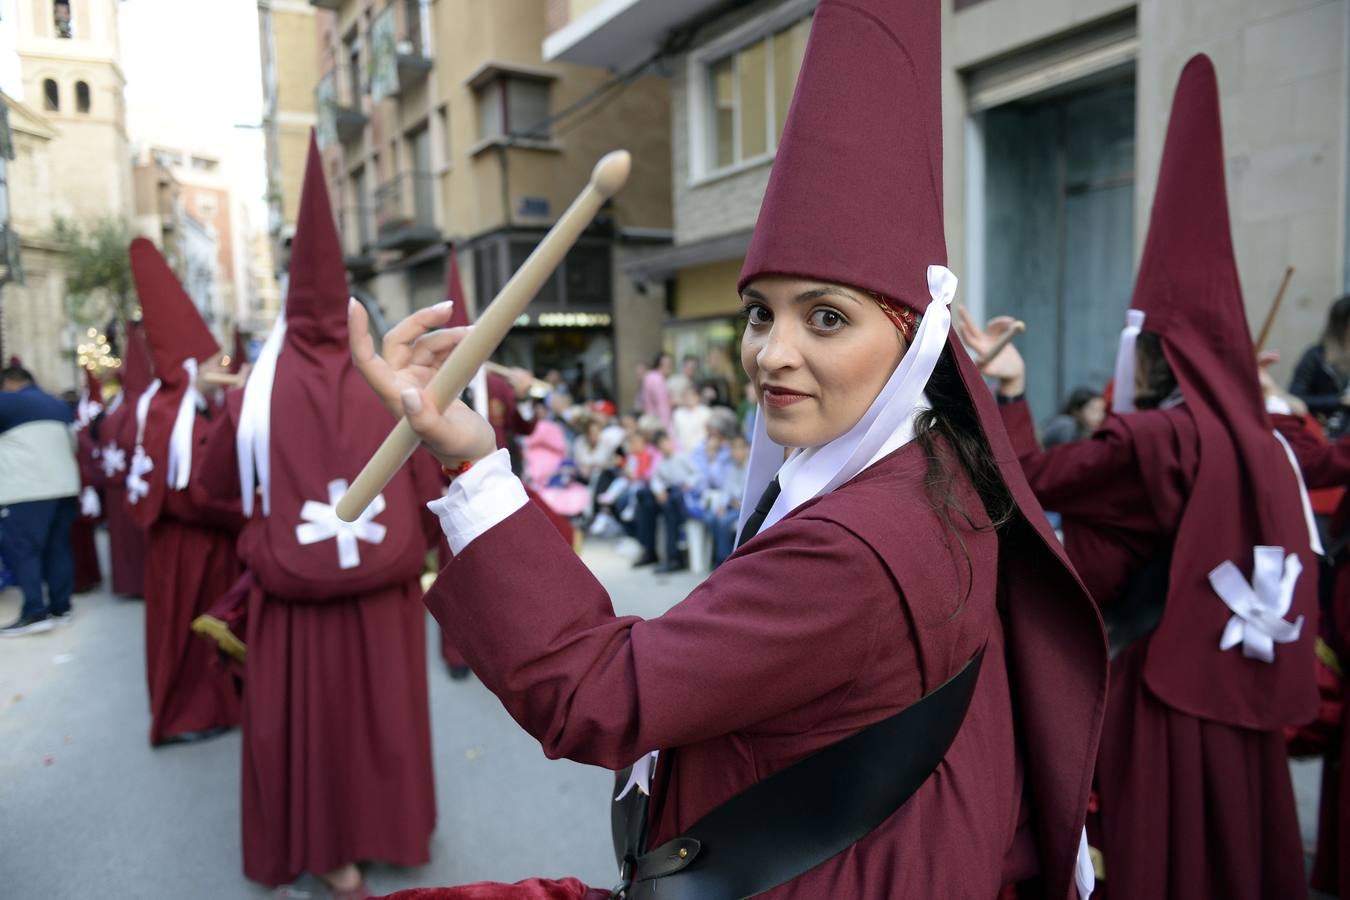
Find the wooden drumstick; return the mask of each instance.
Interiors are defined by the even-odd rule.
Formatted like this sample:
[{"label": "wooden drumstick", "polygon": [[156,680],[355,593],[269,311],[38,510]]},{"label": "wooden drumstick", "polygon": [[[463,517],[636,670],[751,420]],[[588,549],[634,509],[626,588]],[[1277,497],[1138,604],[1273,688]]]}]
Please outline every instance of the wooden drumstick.
[{"label": "wooden drumstick", "polygon": [[207,384],[230,387],[240,386],[245,383],[245,377],[237,373],[213,372],[206,372],[201,375],[201,379],[203,383]]},{"label": "wooden drumstick", "polygon": [[[479,368],[487,361],[521,314],[550,277],[603,204],[625,184],[631,170],[631,154],[621,150],[606,154],[595,166],[590,181],[483,313],[429,383],[428,390],[438,410],[442,410],[466,388]],[[336,512],[341,521],[352,522],[370,505],[419,445],[418,437],[404,416],[337,503]]]},{"label": "wooden drumstick", "polygon": [[1281,306],[1291,279],[1295,270],[1294,266],[1288,265],[1285,271],[1283,279],[1257,338],[1255,348],[1258,354],[1263,350]]},{"label": "wooden drumstick", "polygon": [[1017,319],[1009,329],[1002,333],[989,350],[978,358],[976,366],[981,369],[989,363],[1018,335],[1026,331],[1026,324],[1022,321]]},{"label": "wooden drumstick", "polygon": [[[515,371],[509,367],[495,362],[489,361],[484,364],[484,368],[488,371],[509,379],[514,378]],[[531,388],[539,390],[549,392],[553,391],[553,385],[546,381],[532,376],[531,383]]]}]

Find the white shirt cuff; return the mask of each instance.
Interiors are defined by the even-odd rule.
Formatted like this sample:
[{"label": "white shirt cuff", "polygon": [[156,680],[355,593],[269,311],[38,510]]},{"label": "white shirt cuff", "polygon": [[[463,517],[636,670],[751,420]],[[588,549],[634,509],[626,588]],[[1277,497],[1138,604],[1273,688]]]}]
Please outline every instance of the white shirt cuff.
[{"label": "white shirt cuff", "polygon": [[1275,414],[1292,415],[1292,409],[1289,403],[1283,398],[1277,395],[1270,395],[1265,398],[1265,406],[1268,414]]},{"label": "white shirt cuff", "polygon": [[452,552],[457,556],[475,539],[512,515],[529,501],[523,486],[511,471],[509,455],[505,449],[500,449],[473,465],[468,472],[456,478],[449,487],[445,497],[427,503],[427,508],[437,515]]}]

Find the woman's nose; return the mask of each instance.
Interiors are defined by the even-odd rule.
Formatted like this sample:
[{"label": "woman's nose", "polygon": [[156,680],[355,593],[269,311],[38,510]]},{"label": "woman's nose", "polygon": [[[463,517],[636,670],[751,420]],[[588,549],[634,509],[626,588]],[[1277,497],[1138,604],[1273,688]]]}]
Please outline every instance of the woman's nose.
[{"label": "woman's nose", "polygon": [[757,363],[761,370],[771,371],[794,367],[801,364],[801,355],[790,329],[776,323],[771,329],[757,356]]}]

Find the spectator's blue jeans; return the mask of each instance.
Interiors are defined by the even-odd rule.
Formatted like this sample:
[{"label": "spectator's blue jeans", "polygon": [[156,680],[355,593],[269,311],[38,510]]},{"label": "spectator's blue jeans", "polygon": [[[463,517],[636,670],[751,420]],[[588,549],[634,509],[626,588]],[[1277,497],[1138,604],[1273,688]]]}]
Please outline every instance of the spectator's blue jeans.
[{"label": "spectator's blue jeans", "polygon": [[[35,617],[46,613],[57,615],[69,610],[74,578],[71,548],[71,528],[77,514],[77,500],[73,497],[23,502],[0,507],[0,552],[23,594],[22,616]],[[44,603],[44,581],[48,595]]]},{"label": "spectator's blue jeans", "polygon": [[723,513],[710,517],[710,526],[713,544],[713,553],[712,564],[714,568],[726,559],[734,549],[734,543],[736,535],[736,528],[739,517],[739,509],[729,509]]},{"label": "spectator's blue jeans", "polygon": [[650,489],[644,486],[636,492],[636,537],[648,554],[656,554],[656,522],[659,515],[665,521],[665,562],[670,563],[679,559],[684,543],[684,528],[687,516],[683,498],[678,490],[669,490],[666,503],[659,503]]}]

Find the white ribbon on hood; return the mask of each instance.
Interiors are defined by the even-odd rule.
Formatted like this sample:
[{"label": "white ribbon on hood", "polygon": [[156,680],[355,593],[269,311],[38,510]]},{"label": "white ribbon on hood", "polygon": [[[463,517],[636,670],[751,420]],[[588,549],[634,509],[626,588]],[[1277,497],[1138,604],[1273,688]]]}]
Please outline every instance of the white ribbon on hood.
[{"label": "white ribbon on hood", "polygon": [[126,452],[113,441],[109,441],[104,447],[101,454],[101,465],[106,477],[111,478],[126,469]]},{"label": "white ribbon on hood", "polygon": [[1120,336],[1114,374],[1112,412],[1119,414],[1136,412],[1135,392],[1136,343],[1145,321],[1145,312],[1135,309],[1128,309],[1126,319],[1126,324]]},{"label": "white ribbon on hood", "polygon": [[133,457],[126,480],[129,502],[134,504],[148,495],[149,485],[144,476],[153,470],[154,466],[153,460],[145,453],[143,445],[145,427],[150,403],[163,384],[157,377],[138,399],[136,410],[137,431]]},{"label": "white ribbon on hood", "polygon": [[1244,657],[1271,663],[1274,659],[1274,644],[1298,641],[1304,620],[1302,615],[1292,624],[1284,619],[1292,604],[1294,588],[1302,571],[1302,565],[1296,554],[1291,553],[1286,556],[1282,547],[1258,546],[1254,548],[1254,564],[1252,580],[1249,584],[1233,561],[1226,561],[1210,572],[1209,580],[1214,590],[1233,613],[1226,625],[1220,643],[1220,649],[1226,651],[1242,643]]},{"label": "white ribbon on hood", "polygon": [[762,493],[775,476],[779,474],[782,491],[760,527],[760,534],[804,502],[831,491],[853,478],[871,463],[878,451],[900,433],[899,447],[913,439],[913,418],[928,407],[924,391],[948,338],[950,327],[950,306],[959,280],[945,266],[929,265],[926,276],[932,302],[925,311],[909,349],[863,417],[849,431],[825,445],[798,450],[784,463],[784,448],[769,438],[762,409],[757,411],[747,475],[747,483],[738,526],[738,534]]},{"label": "white ribbon on hood", "polygon": [[253,514],[255,491],[261,494],[261,511],[264,516],[270,515],[270,423],[271,399],[278,357],[284,344],[286,330],[285,307],[279,313],[254,365],[244,390],[239,426],[235,436],[237,461],[239,471],[243,514],[248,517]]},{"label": "white ribbon on hood", "polygon": [[195,385],[198,369],[197,359],[187,359],[182,364],[188,375],[189,383],[180,402],[170,438],[167,477],[168,488],[181,491],[186,488],[190,478],[192,462],[193,433],[198,404],[202,397]]}]

